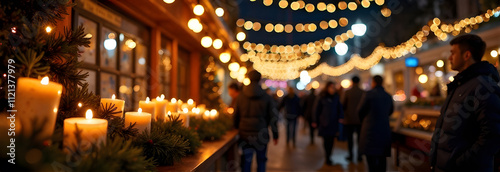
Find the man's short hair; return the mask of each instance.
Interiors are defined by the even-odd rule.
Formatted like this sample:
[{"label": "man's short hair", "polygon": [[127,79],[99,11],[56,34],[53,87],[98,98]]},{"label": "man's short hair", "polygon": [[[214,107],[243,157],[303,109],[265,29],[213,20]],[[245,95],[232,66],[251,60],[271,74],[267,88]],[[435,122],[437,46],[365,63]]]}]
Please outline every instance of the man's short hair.
[{"label": "man's short hair", "polygon": [[383,82],[383,78],[379,75],[375,75],[373,78],[373,80],[376,85],[377,86],[381,86]]},{"label": "man's short hair", "polygon": [[261,79],[261,75],[258,71],[254,70],[253,70],[249,72],[248,73],[248,78],[249,78],[251,82],[259,82]]},{"label": "man's short hair", "polygon": [[234,82],[232,83],[227,87],[230,89],[232,89],[239,92],[240,90],[240,88],[238,84]]},{"label": "man's short hair", "polygon": [[354,76],[353,78],[352,76],[352,82],[356,84],[360,82],[360,78],[358,76]]},{"label": "man's short hair", "polygon": [[471,34],[467,34],[455,38],[451,40],[450,45],[459,45],[461,53],[463,53],[467,51],[470,51],[473,59],[477,62],[480,62],[485,52],[486,46],[486,44],[479,36]]}]

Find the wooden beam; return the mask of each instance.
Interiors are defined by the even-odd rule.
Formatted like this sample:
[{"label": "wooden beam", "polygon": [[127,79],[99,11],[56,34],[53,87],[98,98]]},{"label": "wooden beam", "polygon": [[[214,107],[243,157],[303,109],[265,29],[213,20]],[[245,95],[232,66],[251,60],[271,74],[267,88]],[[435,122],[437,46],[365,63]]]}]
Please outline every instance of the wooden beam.
[{"label": "wooden beam", "polygon": [[151,29],[151,40],[150,53],[151,51],[150,59],[149,68],[148,66],[149,74],[149,86],[148,91],[149,89],[149,94],[148,94],[151,99],[154,99],[157,95],[158,97],[161,90],[160,91],[160,81],[159,83],[160,75],[159,71],[160,61],[160,57],[158,53],[161,48],[161,34],[160,30],[156,27],[155,27]]},{"label": "wooden beam", "polygon": [[172,42],[172,55],[171,59],[172,67],[170,71],[170,84],[171,82],[170,91],[170,96],[173,98],[179,98],[177,92],[178,94],[178,59],[179,49],[178,40],[176,39],[175,38]]},{"label": "wooden beam", "polygon": [[200,83],[201,77],[201,69],[200,71],[201,65],[201,54],[197,52],[194,52],[190,54],[189,65],[190,72],[189,83],[189,97],[193,99],[194,101],[199,102],[200,102],[200,89],[201,81]]}]

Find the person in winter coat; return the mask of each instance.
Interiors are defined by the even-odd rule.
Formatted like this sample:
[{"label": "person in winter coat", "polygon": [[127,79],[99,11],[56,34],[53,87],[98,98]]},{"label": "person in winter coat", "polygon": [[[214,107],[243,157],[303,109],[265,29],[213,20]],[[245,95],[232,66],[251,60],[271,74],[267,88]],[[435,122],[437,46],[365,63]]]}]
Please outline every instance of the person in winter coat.
[{"label": "person in winter coat", "polygon": [[313,126],[318,128],[318,135],[323,137],[323,143],[325,151],[326,161],[324,162],[328,165],[332,165],[333,163],[331,159],[332,151],[334,143],[334,139],[339,127],[339,123],[344,116],[342,105],[341,105],[339,96],[335,87],[335,83],[331,82],[326,82],[326,85],[316,103],[315,113],[315,117],[314,121]]},{"label": "person in winter coat", "polygon": [[284,97],[279,106],[279,110],[284,108],[285,110],[285,117],[287,121],[287,145],[291,139],[292,142],[294,147],[295,147],[296,139],[295,134],[296,136],[296,131],[297,119],[302,111],[301,110],[300,98],[296,95],[294,90],[292,87],[288,87],[287,90],[288,94]]},{"label": "person in winter coat", "polygon": [[484,41],[477,35],[469,34],[457,37],[450,42],[451,46],[451,54],[449,58],[451,65],[451,69],[460,72],[454,77],[454,81],[448,84],[447,89],[447,97],[441,109],[441,114],[437,121],[431,144],[430,158],[432,171],[482,171],[493,171],[494,161],[494,155],[500,150],[500,87],[497,85],[500,79],[499,75],[495,67],[486,61],[481,61],[486,45]]},{"label": "person in winter coat", "polygon": [[310,94],[304,99],[303,104],[304,116],[309,125],[310,135],[310,144],[314,144],[314,136],[315,128],[312,126],[314,113],[314,104],[316,100],[316,96],[314,87],[310,90]]},{"label": "person in winter coat", "polygon": [[242,162],[242,172],[251,172],[251,165],[254,152],[256,152],[257,162],[258,166],[257,171],[262,172],[266,171],[266,166],[267,156],[266,158],[267,147],[270,137],[268,126],[269,128],[270,125],[275,146],[278,141],[278,131],[277,126],[278,116],[276,106],[272,99],[260,86],[259,82],[261,78],[261,74],[254,70],[248,73],[248,78],[252,81],[249,85],[244,87],[241,93],[237,98],[237,100],[234,115],[234,122],[235,126],[239,131],[240,138],[239,143],[243,151]]},{"label": "person in winter coat", "polygon": [[[352,79],[352,88],[345,92],[343,102],[342,102],[345,113],[344,121],[345,131],[347,136],[348,144],[348,149],[349,155],[346,159],[350,161],[354,159],[353,149],[354,139],[353,134],[357,132],[357,138],[356,142],[358,142],[360,135],[361,124],[360,123],[359,116],[356,112],[359,105],[364,92],[363,90],[359,88],[359,84],[360,80],[356,75]],[[358,148],[357,161],[362,161],[361,155]]]},{"label": "person in winter coat", "polygon": [[386,157],[390,157],[391,141],[391,132],[389,122],[389,116],[393,113],[394,107],[392,96],[387,93],[382,86],[383,80],[381,76],[377,75],[372,78],[372,89],[364,94],[363,98],[362,98],[357,110],[361,123],[361,127],[359,149],[360,152],[365,155],[368,163],[369,172],[386,172]]}]

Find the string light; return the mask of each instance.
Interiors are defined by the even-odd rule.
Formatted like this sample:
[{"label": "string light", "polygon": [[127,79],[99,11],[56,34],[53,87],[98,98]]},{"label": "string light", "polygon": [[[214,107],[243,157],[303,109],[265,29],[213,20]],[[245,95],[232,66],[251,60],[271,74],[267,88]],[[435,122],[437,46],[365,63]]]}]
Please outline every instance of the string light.
[{"label": "string light", "polygon": [[198,16],[201,16],[204,12],[204,7],[202,5],[198,4],[193,8],[193,13]]},{"label": "string light", "polygon": [[227,52],[223,52],[225,53],[221,53],[219,56],[219,58],[222,63],[226,63],[230,61],[231,57],[231,54]]},{"label": "string light", "polygon": [[[330,3],[326,4],[325,2],[319,2],[316,4],[308,3],[307,5],[303,0],[295,1],[289,4],[287,0],[280,0],[278,4],[280,8],[285,9],[285,8],[289,8],[295,11],[303,9],[310,13],[314,12],[316,7],[318,11],[325,11],[325,10],[330,13],[334,13],[335,12],[337,7],[336,8],[335,4]],[[356,11],[358,4],[355,2],[349,2],[349,4],[344,1],[342,1],[338,3],[338,8],[342,10],[344,10],[348,8],[352,11]],[[373,1],[371,0],[361,0],[363,1],[359,2],[364,8],[368,8],[370,5],[370,1]],[[263,4],[266,6],[271,6],[273,2],[273,0],[263,0]],[[378,0],[374,2],[379,6],[383,6],[385,2],[384,0]],[[253,2],[256,0],[249,0]]]},{"label": "string light", "polygon": [[222,48],[223,44],[222,40],[220,39],[216,39],[214,40],[212,46],[213,44],[214,49],[218,49]]},{"label": "string light", "polygon": [[[281,33],[284,31],[287,33],[289,33],[293,32],[295,28],[295,31],[300,32],[306,31],[307,32],[315,32],[317,28],[319,25],[321,29],[325,30],[329,28],[334,29],[338,27],[339,26],[344,27],[348,25],[348,19],[344,17],[341,17],[338,22],[334,19],[327,21],[321,21],[317,23],[309,23],[305,24],[299,23],[295,24],[295,27],[291,24],[285,24],[285,25],[278,23],[279,24],[267,23],[265,25],[265,30],[268,32],[272,32]],[[242,27],[247,30],[251,30],[258,31],[261,29],[262,24],[259,22],[246,21],[243,19],[238,19],[236,23],[237,27]]]},{"label": "string light", "polygon": [[49,26],[47,26],[45,30],[46,30],[47,33],[50,33],[52,30],[53,29]]},{"label": "string light", "polygon": [[238,41],[242,41],[246,39],[246,34],[244,32],[241,32],[237,33],[236,37]]},{"label": "string light", "polygon": [[171,4],[176,1],[174,0],[163,0],[164,2],[168,4]]},{"label": "string light", "polygon": [[218,7],[215,11],[215,12],[218,17],[222,17],[224,14],[224,9],[220,7]]},{"label": "string light", "polygon": [[206,48],[209,48],[212,44],[212,38],[208,36],[204,36],[201,40],[201,45]]}]

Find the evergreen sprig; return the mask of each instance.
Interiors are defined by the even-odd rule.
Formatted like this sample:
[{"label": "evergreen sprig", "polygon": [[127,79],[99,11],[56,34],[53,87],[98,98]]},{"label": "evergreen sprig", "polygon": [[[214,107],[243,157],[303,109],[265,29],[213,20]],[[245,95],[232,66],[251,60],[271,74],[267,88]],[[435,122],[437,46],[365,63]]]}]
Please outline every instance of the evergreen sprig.
[{"label": "evergreen sprig", "polygon": [[[57,126],[62,127],[64,120],[65,119],[73,117],[84,117],[85,113],[88,109],[92,109],[94,113],[99,108],[100,97],[88,91],[88,86],[90,86],[86,83],[79,87],[65,87],[62,94],[57,117]],[[82,107],[77,106],[81,102]]]}]

